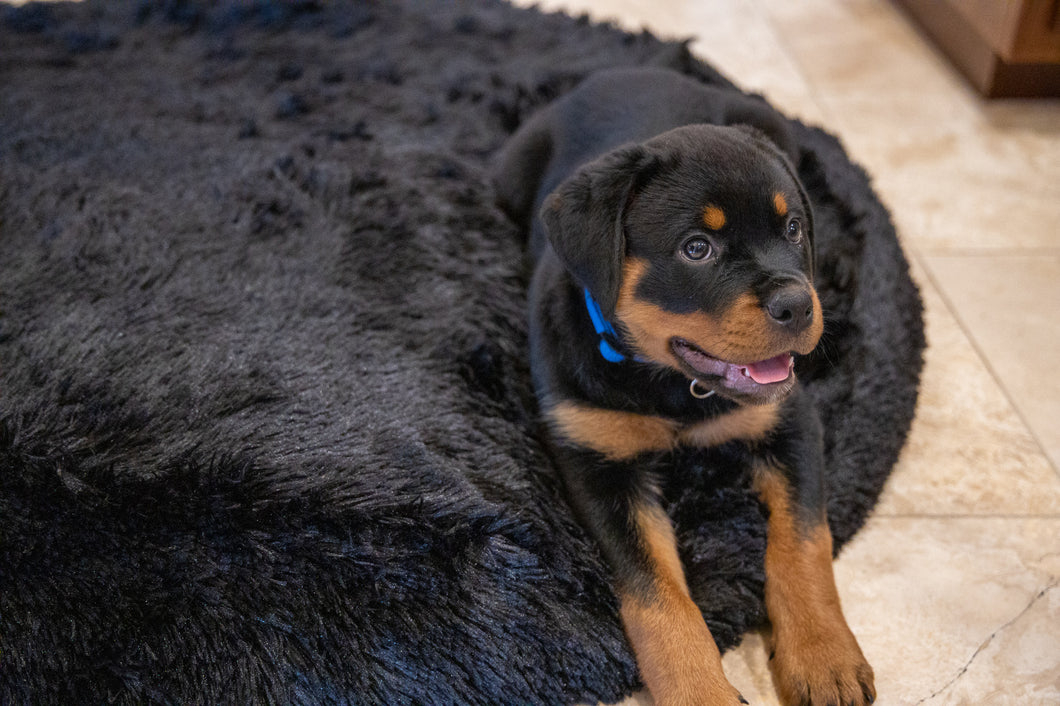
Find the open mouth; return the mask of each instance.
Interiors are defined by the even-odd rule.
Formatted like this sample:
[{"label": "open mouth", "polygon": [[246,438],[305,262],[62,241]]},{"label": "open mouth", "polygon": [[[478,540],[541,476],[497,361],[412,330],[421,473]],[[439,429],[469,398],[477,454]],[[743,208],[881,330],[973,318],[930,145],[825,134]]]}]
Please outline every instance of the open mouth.
[{"label": "open mouth", "polygon": [[693,344],[683,339],[676,338],[671,341],[671,347],[676,356],[682,361],[702,384],[709,387],[721,387],[720,392],[731,391],[742,395],[774,397],[787,391],[794,383],[793,367],[795,359],[789,351],[768,359],[747,364],[730,363],[711,356]]}]

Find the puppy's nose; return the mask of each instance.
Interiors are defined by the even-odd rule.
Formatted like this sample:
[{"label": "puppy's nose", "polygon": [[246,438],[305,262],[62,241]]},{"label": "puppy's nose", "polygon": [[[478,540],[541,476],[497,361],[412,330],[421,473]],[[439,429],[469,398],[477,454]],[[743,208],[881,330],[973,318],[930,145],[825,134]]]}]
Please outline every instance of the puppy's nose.
[{"label": "puppy's nose", "polygon": [[782,287],[770,295],[765,306],[766,311],[775,324],[794,334],[798,334],[805,329],[812,323],[814,315],[813,299],[807,287],[795,284],[790,284]]}]

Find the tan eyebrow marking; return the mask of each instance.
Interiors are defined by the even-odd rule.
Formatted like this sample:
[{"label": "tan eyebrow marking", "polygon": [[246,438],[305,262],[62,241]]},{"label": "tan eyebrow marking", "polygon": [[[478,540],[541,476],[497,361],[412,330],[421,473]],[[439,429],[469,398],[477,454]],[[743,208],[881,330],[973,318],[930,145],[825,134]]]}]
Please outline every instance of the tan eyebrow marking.
[{"label": "tan eyebrow marking", "polygon": [[776,213],[781,216],[787,215],[788,210],[788,206],[785,198],[783,194],[779,192],[774,192],[773,203]]},{"label": "tan eyebrow marking", "polygon": [[718,230],[725,226],[726,221],[726,217],[722,209],[716,206],[708,205],[703,210],[702,218],[705,225],[712,230]]}]

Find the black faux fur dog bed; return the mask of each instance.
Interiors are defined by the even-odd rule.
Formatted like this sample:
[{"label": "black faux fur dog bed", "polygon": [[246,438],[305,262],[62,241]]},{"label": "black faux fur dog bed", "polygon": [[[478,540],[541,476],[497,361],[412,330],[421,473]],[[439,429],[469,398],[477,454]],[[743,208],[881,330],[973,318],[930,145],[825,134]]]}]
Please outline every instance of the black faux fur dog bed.
[{"label": "black faux fur dog bed", "polygon": [[[521,237],[494,206],[486,177],[487,160],[523,118],[598,67],[663,62],[721,86],[729,82],[675,45],[558,15],[519,10],[495,2],[231,3],[166,2],[0,7],[0,703],[550,703],[617,699],[635,687],[636,675],[602,561],[568,511],[554,470],[543,451],[527,372]],[[800,370],[826,418],[832,526],[839,544],[855,533],[880,491],[912,420],[923,340],[919,300],[885,211],[832,136],[800,125],[801,173],[816,206],[820,290],[829,321],[823,346]],[[741,473],[719,453],[681,456],[669,496],[693,593],[723,649],[762,620],[763,513]]]}]

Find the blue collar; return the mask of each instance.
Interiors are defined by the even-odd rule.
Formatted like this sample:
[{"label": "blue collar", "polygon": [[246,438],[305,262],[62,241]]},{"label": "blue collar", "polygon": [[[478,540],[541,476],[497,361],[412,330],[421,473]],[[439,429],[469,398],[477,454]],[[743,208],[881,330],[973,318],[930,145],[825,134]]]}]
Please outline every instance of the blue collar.
[{"label": "blue collar", "polygon": [[627,358],[614,347],[618,341],[618,337],[612,324],[604,318],[600,306],[592,296],[588,288],[583,288],[586,307],[596,334],[600,337],[598,348],[605,360],[614,363],[622,362]]},{"label": "blue collar", "polygon": [[[596,333],[599,337],[598,349],[603,358],[612,363],[620,363],[626,361],[626,357],[614,346],[620,342],[613,326],[604,316],[600,307],[587,288],[583,288],[585,304],[593,326]],[[716,391],[706,388],[697,379],[693,379],[689,388],[691,395],[699,401],[713,396]],[[640,356],[634,356],[632,360],[643,363],[648,361]]]}]

